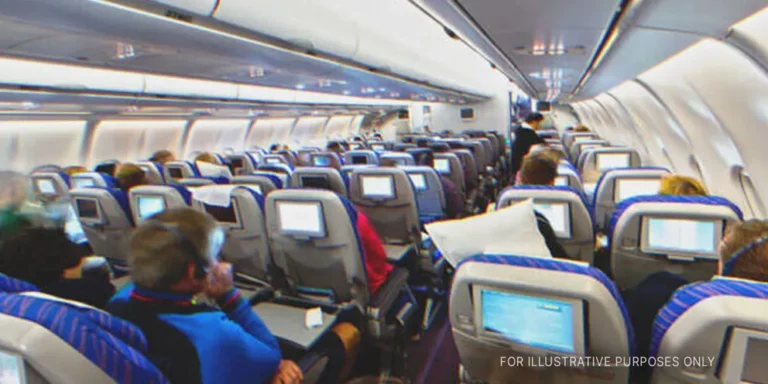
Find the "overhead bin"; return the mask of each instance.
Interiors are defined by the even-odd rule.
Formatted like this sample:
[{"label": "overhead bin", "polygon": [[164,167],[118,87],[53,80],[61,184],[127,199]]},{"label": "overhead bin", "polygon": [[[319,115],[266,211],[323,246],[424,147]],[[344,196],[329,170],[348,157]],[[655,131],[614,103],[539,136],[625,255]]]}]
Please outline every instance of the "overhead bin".
[{"label": "overhead bin", "polygon": [[[391,72],[417,80],[424,80],[436,85],[472,92],[478,92],[478,81],[484,73],[491,73],[486,61],[461,42],[449,38],[440,26],[408,2],[343,0],[325,1],[301,0],[221,0],[214,15],[216,19],[294,43],[300,46],[311,46],[316,50],[352,60],[377,69]],[[480,86],[485,85],[481,79]]]},{"label": "overhead bin", "polygon": [[210,16],[215,9],[217,1],[215,0],[155,0],[156,2],[186,11],[200,15]]},{"label": "overhead bin", "polygon": [[0,57],[0,83],[16,85],[73,90],[93,90],[136,93],[141,93],[144,88],[144,77],[137,73],[71,65]]},{"label": "overhead bin", "polygon": [[237,99],[243,101],[281,102],[286,103],[291,103],[295,102],[297,91],[290,89],[273,88],[260,86],[242,85],[242,84],[238,86],[239,90]]},{"label": "overhead bin", "polygon": [[231,83],[185,78],[168,76],[146,75],[144,93],[148,94],[171,95],[190,97],[221,98],[222,99],[238,99],[239,85]]},{"label": "overhead bin", "polygon": [[299,0],[220,0],[218,8],[214,15],[216,19],[287,41],[301,46],[347,58],[351,58],[356,53],[359,24],[354,20],[345,18],[344,14],[339,12],[331,5],[336,1]]}]

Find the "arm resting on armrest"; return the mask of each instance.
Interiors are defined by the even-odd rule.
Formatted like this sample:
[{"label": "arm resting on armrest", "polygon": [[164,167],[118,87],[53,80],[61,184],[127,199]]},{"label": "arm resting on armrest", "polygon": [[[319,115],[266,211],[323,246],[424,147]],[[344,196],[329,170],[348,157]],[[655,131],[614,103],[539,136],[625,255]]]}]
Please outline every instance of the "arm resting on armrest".
[{"label": "arm resting on armrest", "polygon": [[267,286],[268,287],[263,287],[256,290],[254,294],[249,298],[249,304],[253,306],[259,303],[270,301],[274,298],[275,291],[273,287]]},{"label": "arm resting on armrest", "polygon": [[395,268],[388,277],[387,280],[370,299],[369,306],[378,309],[379,316],[384,316],[395,301],[405,286],[406,286],[409,275],[407,268]]}]

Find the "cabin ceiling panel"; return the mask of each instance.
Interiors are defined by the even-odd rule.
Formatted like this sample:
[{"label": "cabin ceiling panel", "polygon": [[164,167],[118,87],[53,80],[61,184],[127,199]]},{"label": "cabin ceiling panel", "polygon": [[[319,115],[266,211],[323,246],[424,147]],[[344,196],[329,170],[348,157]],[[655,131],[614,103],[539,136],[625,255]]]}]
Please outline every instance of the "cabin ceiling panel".
[{"label": "cabin ceiling panel", "polygon": [[[538,91],[546,93],[551,90],[555,93],[572,91],[586,68],[598,43],[618,5],[617,0],[586,0],[580,1],[558,0],[457,0],[494,41],[499,48],[516,64]],[[551,70],[562,70],[563,77],[561,83],[553,82],[549,84],[531,76],[530,73],[540,73],[547,68]]]},{"label": "cabin ceiling panel", "polygon": [[[267,86],[372,98],[395,98],[404,100],[425,99],[432,94],[457,101],[466,97],[449,90],[433,88],[425,85],[356,68],[344,67],[339,63],[266,45],[259,42],[152,14],[94,0],[23,0],[0,0],[4,15],[0,17],[0,54],[65,61],[91,65],[185,76],[194,76]],[[482,98],[470,98],[466,100],[478,101]]]}]

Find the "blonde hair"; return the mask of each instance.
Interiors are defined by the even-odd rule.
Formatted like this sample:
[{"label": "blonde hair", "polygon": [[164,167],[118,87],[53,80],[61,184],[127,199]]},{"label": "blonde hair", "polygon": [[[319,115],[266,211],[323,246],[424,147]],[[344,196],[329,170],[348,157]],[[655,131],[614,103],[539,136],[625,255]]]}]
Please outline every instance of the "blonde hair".
[{"label": "blonde hair", "polygon": [[129,189],[136,186],[148,184],[146,178],[144,171],[136,165],[132,164],[123,164],[117,172],[115,177],[118,181],[120,187],[125,189]]},{"label": "blonde hair", "polygon": [[678,195],[682,196],[686,195],[701,196],[707,196],[708,194],[706,190],[698,180],[690,177],[679,175],[670,175],[662,178],[659,193],[661,195]]},{"label": "blonde hair", "polygon": [[209,153],[206,152],[201,154],[196,157],[194,161],[197,162],[203,162],[212,164],[217,165],[219,165],[219,163],[215,156],[213,154]]},{"label": "blonde hair", "polygon": [[73,176],[82,173],[88,172],[88,171],[85,167],[79,166],[69,166],[65,168],[64,169],[64,173],[65,173],[69,176]]}]

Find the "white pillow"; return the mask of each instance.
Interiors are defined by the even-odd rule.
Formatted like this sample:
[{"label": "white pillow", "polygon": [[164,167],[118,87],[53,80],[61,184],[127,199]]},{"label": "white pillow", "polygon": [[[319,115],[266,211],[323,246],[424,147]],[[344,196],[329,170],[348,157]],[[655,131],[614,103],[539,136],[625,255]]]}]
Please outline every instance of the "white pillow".
[{"label": "white pillow", "polygon": [[528,199],[500,210],[460,220],[437,222],[426,225],[426,229],[435,245],[442,253],[444,258],[454,267],[464,258],[484,253],[493,254],[504,254],[548,258],[552,257],[544,239],[539,231],[532,199]]},{"label": "white pillow", "polygon": [[228,167],[209,163],[200,161],[196,161],[196,165],[202,177],[224,177],[228,179],[232,179],[232,174]]}]

